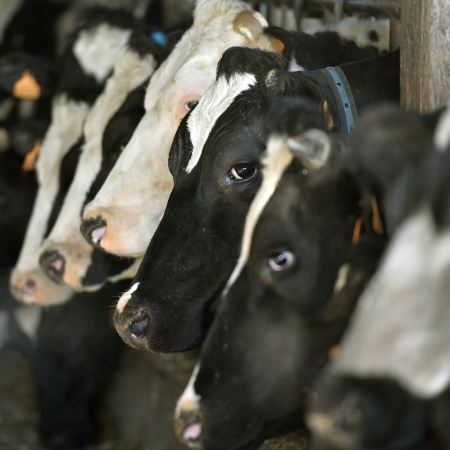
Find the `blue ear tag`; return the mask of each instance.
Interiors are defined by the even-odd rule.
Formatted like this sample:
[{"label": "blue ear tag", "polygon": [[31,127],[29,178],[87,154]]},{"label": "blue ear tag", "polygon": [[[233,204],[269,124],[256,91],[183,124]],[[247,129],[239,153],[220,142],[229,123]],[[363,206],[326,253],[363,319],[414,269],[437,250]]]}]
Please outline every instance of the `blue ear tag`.
[{"label": "blue ear tag", "polygon": [[154,31],[150,36],[151,38],[157,45],[162,46],[166,45],[167,43],[167,39],[165,34],[161,31]]}]

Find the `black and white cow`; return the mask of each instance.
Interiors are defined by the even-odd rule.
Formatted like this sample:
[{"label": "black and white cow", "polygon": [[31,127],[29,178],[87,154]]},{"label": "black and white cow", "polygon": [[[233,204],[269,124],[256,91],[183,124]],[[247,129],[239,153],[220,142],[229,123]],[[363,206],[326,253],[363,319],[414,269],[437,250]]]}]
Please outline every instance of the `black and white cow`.
[{"label": "black and white cow", "polygon": [[[329,70],[291,73],[283,69],[278,58],[273,54],[259,50],[236,47],[225,52],[218,67],[217,79],[185,121],[180,125],[171,150],[169,165],[175,184],[164,215],[129,291],[122,296],[117,306],[115,320],[117,330],[128,344],[140,348],[159,351],[177,351],[189,348],[200,342],[212,318],[216,300],[223,288],[237,260],[245,215],[261,181],[260,158],[266,147],[267,125],[264,118],[273,102],[284,96],[304,96],[312,100],[315,106],[322,111],[323,127],[345,131],[351,128],[345,117],[343,102],[332,95],[333,86],[326,82]],[[399,98],[399,56],[396,52],[388,55],[342,66],[342,70],[352,90],[356,111],[361,111],[370,104],[382,100],[395,100]],[[308,128],[311,124],[306,113],[304,127]]]},{"label": "black and white cow", "polygon": [[[450,157],[450,117],[448,109],[423,117],[397,110],[397,121],[401,118],[405,125],[402,135],[402,148],[421,145],[428,153],[425,157],[405,166],[403,173],[392,186],[387,197],[387,217],[394,234],[377,271],[359,301],[349,328],[344,335],[339,356],[331,365],[318,384],[316,396],[309,409],[308,422],[319,449],[324,443],[337,449],[376,448],[407,448],[437,439],[432,448],[447,448],[450,442],[445,421],[450,411],[448,392],[450,386],[448,317],[448,271],[450,264],[448,253],[448,213]],[[430,126],[437,123],[435,118],[439,118],[433,142]],[[389,391],[389,398],[377,394]],[[373,122],[385,119],[373,117]]]},{"label": "black and white cow", "polygon": [[377,50],[372,47],[362,49],[342,38],[336,33],[325,33],[312,37],[304,33],[293,36],[282,30],[271,28],[266,31],[267,21],[257,12],[248,10],[248,5],[238,0],[202,0],[197,2],[194,14],[194,22],[169,57],[155,73],[148,87],[145,105],[146,113],[129,144],[96,197],[85,208],[83,214],[83,233],[89,242],[108,252],[124,256],[143,256],[165,209],[170,192],[173,186],[173,181],[167,167],[167,157],[177,128],[182,118],[197,102],[214,80],[217,63],[225,50],[233,46],[255,47],[273,51],[291,60],[293,51],[292,68],[300,66],[310,70],[320,68],[327,64],[335,65],[375,55]]},{"label": "black and white cow", "polygon": [[[304,129],[305,99],[287,98],[269,112],[270,124],[274,129],[269,138],[263,164],[262,184],[253,201],[246,218],[240,257],[224,291],[213,322],[202,348],[199,361],[188,386],[178,403],[176,414],[176,430],[181,439],[194,448],[213,449],[254,449],[265,438],[289,429],[300,429],[303,423],[304,402],[318,374],[328,361],[331,349],[336,345],[345,329],[355,302],[376,267],[386,241],[384,234],[372,226],[371,198],[374,194],[376,183],[370,189],[354,155],[361,150],[339,138],[332,140],[324,130],[316,127]],[[365,225],[365,231],[359,236],[354,235],[361,216]]]},{"label": "black and white cow", "polygon": [[81,143],[82,128],[90,107],[102,90],[106,79],[110,74],[119,55],[135,29],[139,29],[139,22],[133,17],[121,10],[113,11],[98,8],[87,11],[81,19],[81,24],[70,40],[67,51],[60,63],[60,75],[52,105],[52,121],[43,140],[37,164],[38,179],[40,186],[20,256],[11,278],[12,291],[16,298],[26,303],[51,303],[64,301],[70,297],[72,290],[67,286],[55,284],[46,276],[39,266],[38,260],[40,247],[45,236],[50,231],[68,188],[72,179],[72,175],[60,175],[61,163],[66,166],[61,172],[67,174],[75,170]]},{"label": "black and white cow", "polygon": [[113,75],[108,79],[105,89],[93,106],[86,119],[84,126],[82,153],[76,169],[75,177],[68,191],[57,219],[41,249],[40,265],[56,283],[64,282],[76,290],[97,289],[108,279],[114,280],[133,277],[140,262],[132,258],[120,258],[103,252],[90,246],[80,233],[80,215],[84,204],[95,196],[131,137],[144,113],[144,97],[149,78],[157,66],[162,49],[150,37],[142,36],[130,40],[115,65]]}]

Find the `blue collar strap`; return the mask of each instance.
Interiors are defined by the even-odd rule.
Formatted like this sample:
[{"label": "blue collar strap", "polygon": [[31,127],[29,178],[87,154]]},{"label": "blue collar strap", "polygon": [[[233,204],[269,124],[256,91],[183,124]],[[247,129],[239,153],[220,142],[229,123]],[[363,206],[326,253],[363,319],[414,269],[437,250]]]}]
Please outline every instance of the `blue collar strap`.
[{"label": "blue collar strap", "polygon": [[346,77],[340,67],[328,67],[325,69],[321,69],[321,71],[327,81],[332,92],[339,117],[341,131],[351,133],[354,128],[355,120],[358,116],[355,101],[350,86]]}]

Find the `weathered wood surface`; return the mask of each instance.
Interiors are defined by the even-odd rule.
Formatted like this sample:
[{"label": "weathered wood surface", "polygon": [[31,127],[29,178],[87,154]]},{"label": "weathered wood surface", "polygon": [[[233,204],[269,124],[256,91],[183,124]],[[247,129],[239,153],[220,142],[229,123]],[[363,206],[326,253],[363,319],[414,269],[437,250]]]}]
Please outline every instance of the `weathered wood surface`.
[{"label": "weathered wood surface", "polygon": [[450,0],[402,0],[401,35],[401,102],[404,107],[422,112],[429,112],[445,104],[450,98]]}]

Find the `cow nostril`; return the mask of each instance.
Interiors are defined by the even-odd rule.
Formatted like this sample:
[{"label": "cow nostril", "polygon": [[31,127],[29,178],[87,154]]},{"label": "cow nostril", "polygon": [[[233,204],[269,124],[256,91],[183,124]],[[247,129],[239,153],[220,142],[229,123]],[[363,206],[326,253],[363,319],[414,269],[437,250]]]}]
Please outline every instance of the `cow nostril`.
[{"label": "cow nostril", "polygon": [[188,445],[191,445],[197,442],[201,435],[202,431],[202,426],[201,422],[195,422],[185,427],[182,433],[183,438],[184,442]]},{"label": "cow nostril", "polygon": [[43,253],[40,258],[39,262],[42,268],[51,280],[56,283],[61,283],[65,269],[65,260],[63,256],[57,251],[49,251]]},{"label": "cow nostril", "polygon": [[105,220],[98,216],[97,218],[83,221],[80,227],[80,230],[84,238],[92,245],[97,247],[101,247],[101,242],[105,235],[107,230],[107,225]]},{"label": "cow nostril", "polygon": [[149,316],[148,315],[135,322],[131,323],[130,328],[132,335],[138,338],[144,336],[146,330],[147,330],[150,320]]}]

